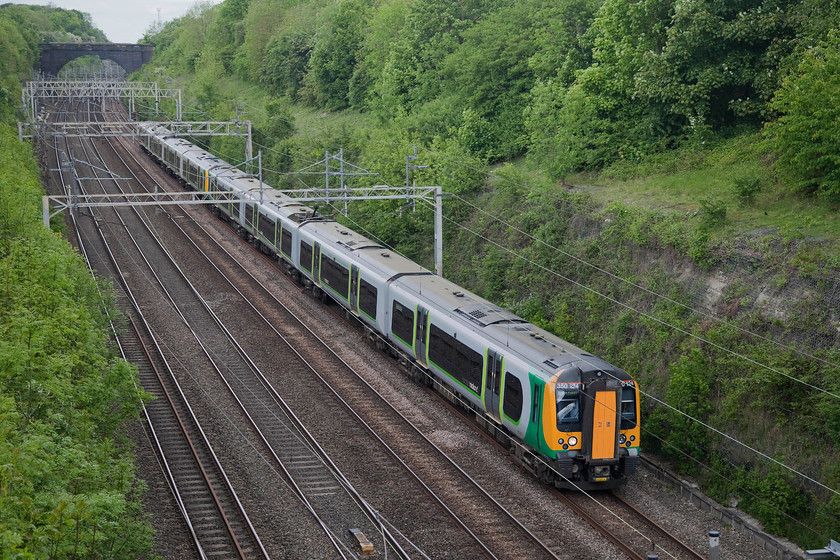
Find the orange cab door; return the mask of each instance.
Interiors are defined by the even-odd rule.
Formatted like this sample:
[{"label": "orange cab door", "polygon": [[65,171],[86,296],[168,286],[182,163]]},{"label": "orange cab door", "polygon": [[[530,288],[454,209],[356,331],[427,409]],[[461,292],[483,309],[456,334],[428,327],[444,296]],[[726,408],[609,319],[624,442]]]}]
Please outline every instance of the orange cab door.
[{"label": "orange cab door", "polygon": [[595,392],[592,426],[592,444],[591,459],[596,460],[616,459],[616,448],[618,424],[617,411],[617,392],[613,390],[604,390]]}]

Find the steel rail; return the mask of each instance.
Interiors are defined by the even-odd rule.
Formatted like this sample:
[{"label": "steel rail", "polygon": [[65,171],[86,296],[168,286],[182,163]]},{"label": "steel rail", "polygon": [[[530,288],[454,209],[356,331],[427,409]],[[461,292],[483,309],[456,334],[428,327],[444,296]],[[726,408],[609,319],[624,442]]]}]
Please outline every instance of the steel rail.
[{"label": "steel rail", "polygon": [[659,532],[668,539],[677,545],[683,553],[687,555],[693,560],[706,560],[705,556],[696,551],[681,540],[630,503],[624,498],[616,493],[612,492],[610,496],[620,503],[625,507],[630,510],[641,519],[655,530]]},{"label": "steel rail", "polygon": [[[189,533],[200,557],[205,560],[206,557],[194,527],[190,519],[173,473],[169,464],[166,459],[164,452],[148,410],[144,402],[143,413],[146,420],[146,425],[151,432],[151,436],[158,451],[159,457],[163,462],[162,469],[165,479],[182,514]],[[90,265],[91,261],[87,246],[82,237],[81,231],[78,226],[75,213],[70,212],[70,218],[73,228],[76,233],[77,243],[80,251],[93,275],[93,269]],[[58,176],[63,192],[68,193],[68,189],[63,174],[59,171]],[[112,332],[124,358],[123,346],[116,335],[116,330],[111,322]],[[59,160],[59,149],[57,143],[52,146],[54,150],[56,164]],[[126,294],[132,301],[134,296]]]},{"label": "steel rail", "polygon": [[[258,543],[258,547],[262,553],[264,558],[268,558],[267,554],[237,495],[230,481],[204,432],[199,423],[197,418],[185,396],[178,385],[178,390],[181,394],[183,402],[189,411],[200,435],[224,484],[226,490],[232,497],[237,506],[239,513],[244,519],[252,538]],[[199,459],[197,462],[199,468],[205,476],[208,487],[219,513],[221,519],[240,558],[245,558],[246,556],[238,537],[232,526],[224,507],[220,504],[219,497],[213,484],[208,480],[207,474],[201,461]],[[154,269],[139,249],[139,245],[121,216],[117,212],[117,216],[149,269],[158,281],[160,280],[155,273]],[[100,228],[96,226],[108,251],[115,267],[119,270],[116,260]],[[103,182],[111,179],[108,177],[98,177],[97,171],[94,169],[94,175],[103,190],[105,190]],[[119,271],[120,278],[126,290],[130,291],[121,271]],[[132,295],[132,300],[135,306],[136,311],[142,316],[136,301]],[[191,438],[187,437],[187,441],[195,452],[195,448],[192,444]],[[91,153],[86,149],[82,143],[82,149],[87,153]],[[172,380],[177,385],[177,381],[173,375]],[[97,149],[92,146],[93,151]],[[156,340],[154,345],[158,346]],[[148,332],[152,332],[151,327]]]},{"label": "steel rail", "polygon": [[[225,378],[220,367],[213,358],[213,354],[200,339],[197,333],[189,326],[189,322],[180,309],[175,299],[166,288],[162,280],[158,278],[156,273],[152,270],[160,285],[163,292],[176,312],[192,332],[196,340],[208,358],[242,410],[249,419],[254,430],[268,448],[276,462],[284,472],[294,491],[298,493],[326,534],[341,555],[345,557],[340,545],[335,539],[331,531],[324,521],[314,510],[307,500],[303,492],[276,453],[267,439],[251,416],[246,407]],[[190,289],[204,307],[206,311],[234,344],[238,346],[232,334],[227,331],[212,310],[209,304],[204,300],[166,249],[160,242],[159,236],[151,233],[161,250],[167,257],[172,265],[179,273]],[[124,165],[129,167],[120,155],[115,150],[115,155],[122,160]],[[142,218],[144,224],[149,227]],[[129,236],[133,237],[129,231]],[[246,354],[242,354],[248,359]]]}]

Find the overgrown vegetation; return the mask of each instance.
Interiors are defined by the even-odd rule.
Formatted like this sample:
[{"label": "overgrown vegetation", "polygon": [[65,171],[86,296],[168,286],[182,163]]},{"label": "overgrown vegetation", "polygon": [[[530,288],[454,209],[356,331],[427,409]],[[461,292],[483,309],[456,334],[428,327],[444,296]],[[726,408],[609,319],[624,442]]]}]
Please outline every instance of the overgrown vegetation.
[{"label": "overgrown vegetation", "polygon": [[29,145],[18,142],[17,130],[5,122],[15,118],[14,110],[20,89],[18,79],[31,72],[40,39],[104,38],[98,30],[91,30],[89,16],[73,11],[6,4],[0,7],[0,242],[0,552],[1,558],[149,558],[152,544],[150,527],[141,508],[142,483],[136,477],[129,443],[124,434],[126,422],[137,421],[144,393],[135,386],[135,369],[118,357],[108,338],[108,320],[103,307],[102,293],[109,294],[109,287],[95,282],[79,254],[58,234],[45,229],[41,220],[41,187],[37,165]]},{"label": "overgrown vegetation", "polygon": [[135,369],[115,355],[107,337],[108,327],[100,291],[108,292],[108,286],[98,286],[79,255],[57,234],[46,230],[41,222],[39,173],[29,146],[19,143],[16,130],[0,123],[0,345],[0,528],[0,545],[5,557],[46,558],[140,557],[149,553],[152,538],[138,499],[143,487],[136,478],[129,445],[122,434],[126,421],[138,419],[142,393],[135,385]]},{"label": "overgrown vegetation", "polygon": [[[722,502],[737,501],[771,529],[806,546],[822,546],[840,531],[837,356],[838,258],[836,109],[838,1],[830,0],[744,0],[735,2],[651,0],[381,0],[287,0],[227,0],[219,5],[198,4],[185,17],[148,32],[157,54],[141,79],[183,84],[203,118],[233,119],[233,99],[242,105],[255,125],[270,183],[286,188],[305,180],[290,174],[343,147],[345,159],[380,174],[371,183],[404,184],[406,156],[420,146],[420,163],[430,166],[411,175],[420,184],[439,184],[455,196],[446,200],[444,269],[448,277],[633,372],[645,390],[645,447],[675,461]],[[430,210],[396,203],[355,205],[345,220],[429,266],[432,259]],[[211,143],[226,158],[238,159],[242,144],[228,138]],[[724,433],[768,455],[764,458],[724,437]],[[816,484],[780,465],[808,475]]]}]

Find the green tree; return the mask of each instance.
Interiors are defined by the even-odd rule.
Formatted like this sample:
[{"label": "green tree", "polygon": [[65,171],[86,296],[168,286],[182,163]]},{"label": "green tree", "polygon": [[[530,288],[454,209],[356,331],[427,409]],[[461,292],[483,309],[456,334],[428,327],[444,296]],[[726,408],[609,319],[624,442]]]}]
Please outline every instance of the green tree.
[{"label": "green tree", "polygon": [[[650,149],[668,135],[662,108],[645,102],[636,95],[636,76],[644,64],[648,52],[660,53],[665,43],[667,25],[670,20],[671,0],[607,0],[603,4],[587,34],[587,39],[593,46],[593,64],[577,73],[573,86],[565,88],[562,83],[547,82],[540,85],[528,114],[527,128],[532,145],[538,146],[537,159],[558,177],[579,169],[591,170],[618,159],[636,160],[645,149]],[[539,127],[542,117],[548,117],[548,126]],[[551,115],[552,105],[557,113]]]},{"label": "green tree", "polygon": [[524,10],[519,6],[509,6],[492,12],[462,33],[460,46],[443,61],[446,89],[453,93],[459,105],[465,107],[463,123],[459,132],[460,137],[466,126],[472,129],[467,132],[471,137],[468,146],[475,155],[488,161],[520,155],[525,144],[523,113],[534,79],[529,60],[537,49],[533,39],[535,23],[529,10]]},{"label": "green tree", "polygon": [[335,14],[327,18],[327,22],[320,27],[315,39],[309,64],[318,103],[332,110],[345,109],[349,104],[349,85],[357,62],[356,55],[363,41],[364,24],[368,16],[368,4],[363,0],[343,0],[338,4]]},{"label": "green tree", "polygon": [[265,50],[263,67],[260,79],[272,92],[288,96],[294,100],[298,100],[300,91],[303,86],[304,80],[309,67],[309,62],[314,42],[314,35],[308,30],[297,30],[272,37]]},{"label": "green tree", "polygon": [[840,129],[837,125],[840,120],[840,33],[833,31],[826,40],[805,52],[795,72],[786,79],[772,101],[771,108],[782,116],[766,125],[765,132],[779,155],[775,166],[790,178],[793,189],[833,201],[840,200]]},{"label": "green tree", "polygon": [[719,128],[749,119],[754,123],[764,114],[766,105],[778,85],[780,62],[790,51],[795,32],[790,15],[791,0],[745,0],[722,2],[715,0],[693,0],[675,4],[664,47],[659,51],[647,52],[637,80],[639,93],[656,104],[661,104],[666,114],[671,116],[669,124],[676,134],[683,126]]},{"label": "green tree", "polygon": [[536,45],[536,50],[528,62],[536,79],[544,82],[554,80],[565,86],[569,86],[574,82],[576,71],[588,67],[592,62],[592,49],[585,37],[597,13],[601,3],[597,0],[531,0],[526,4],[528,9],[533,15],[533,40]]},{"label": "green tree", "polygon": [[409,114],[413,108],[434,99],[441,93],[443,85],[443,62],[448,55],[456,50],[460,42],[460,34],[474,23],[472,18],[479,7],[466,2],[462,3],[451,0],[419,0],[411,4],[398,38],[390,47],[390,55],[383,69],[378,91],[381,99],[376,107],[389,116]]},{"label": "green tree", "polygon": [[[392,45],[398,40],[399,34],[404,26],[409,4],[401,0],[385,0],[374,8],[367,23],[367,29],[362,41],[360,48],[354,73],[350,81],[348,94],[351,105],[358,109],[365,109],[369,108],[368,97],[377,91],[376,85],[382,78],[385,66],[391,55]],[[374,94],[374,105],[378,103]]]}]

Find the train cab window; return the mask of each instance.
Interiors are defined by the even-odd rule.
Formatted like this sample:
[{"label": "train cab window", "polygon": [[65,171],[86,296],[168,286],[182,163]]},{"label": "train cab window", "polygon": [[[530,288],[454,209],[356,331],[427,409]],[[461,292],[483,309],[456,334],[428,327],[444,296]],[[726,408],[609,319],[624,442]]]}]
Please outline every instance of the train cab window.
[{"label": "train cab window", "polygon": [[555,390],[557,417],[557,426],[559,431],[580,431],[580,394],[579,390],[566,387],[562,387],[558,384]]},{"label": "train cab window", "polygon": [[301,268],[310,273],[312,272],[312,262],[313,258],[312,245],[301,240],[300,245],[300,256],[299,256]]},{"label": "train cab window", "polygon": [[512,421],[517,422],[521,419],[523,401],[522,392],[522,385],[519,379],[509,372],[505,373],[503,413]]},{"label": "train cab window", "polygon": [[377,288],[363,279],[360,279],[359,284],[359,309],[372,320],[376,321],[377,301]]},{"label": "train cab window", "polygon": [[392,315],[391,330],[393,334],[407,345],[412,346],[410,342],[413,338],[414,324],[414,310],[394,300],[392,310]]},{"label": "train cab window", "polygon": [[635,392],[634,387],[623,387],[621,395],[621,429],[629,429],[636,426],[636,413]]}]

